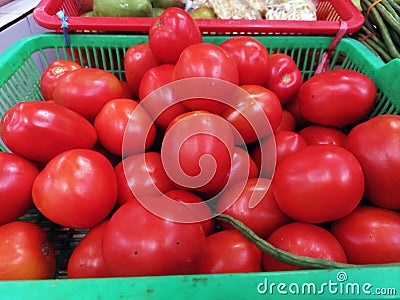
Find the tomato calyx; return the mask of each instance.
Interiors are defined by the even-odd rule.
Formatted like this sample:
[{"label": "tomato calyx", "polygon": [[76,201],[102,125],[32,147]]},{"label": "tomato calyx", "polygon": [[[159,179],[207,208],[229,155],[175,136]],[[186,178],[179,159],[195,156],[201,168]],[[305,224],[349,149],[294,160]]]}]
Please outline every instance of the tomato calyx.
[{"label": "tomato calyx", "polygon": [[59,66],[55,67],[53,70],[52,68],[52,73],[53,75],[57,75],[61,74],[65,72],[65,69],[63,67]]},{"label": "tomato calyx", "polygon": [[293,76],[289,73],[287,73],[283,75],[281,81],[283,82],[281,83],[287,84],[291,83],[293,80]]}]

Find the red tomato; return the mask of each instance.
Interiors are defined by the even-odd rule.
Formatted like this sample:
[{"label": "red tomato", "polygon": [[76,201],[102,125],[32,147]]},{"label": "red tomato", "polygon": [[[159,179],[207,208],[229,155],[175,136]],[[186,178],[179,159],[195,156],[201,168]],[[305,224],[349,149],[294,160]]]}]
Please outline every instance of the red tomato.
[{"label": "red tomato", "polygon": [[126,156],[142,152],[150,148],[154,142],[156,134],[156,129],[152,120],[143,107],[131,99],[119,98],[111,100],[105,104],[96,117],[94,121],[94,126],[97,132],[98,139],[102,146],[112,153],[120,156],[123,154]]},{"label": "red tomato", "polygon": [[189,274],[194,274],[196,270],[205,242],[205,237],[203,229],[200,223],[180,223],[163,219],[150,212],[146,209],[137,201],[129,201],[123,205],[113,214],[108,223],[103,234],[102,243],[102,250],[105,266],[112,276],[129,276]]},{"label": "red tomato", "polygon": [[[236,85],[239,83],[239,77],[237,65],[233,59],[223,48],[217,45],[209,43],[202,43],[189,46],[184,49],[175,66],[174,75],[174,80],[198,77],[204,77],[215,78],[227,81]],[[228,106],[220,100],[195,98],[193,99],[184,100],[184,105],[190,110],[209,110],[210,112],[219,113]]]},{"label": "red tomato", "polygon": [[227,174],[222,184],[216,190],[209,192],[204,195],[207,199],[208,198],[214,197],[228,187],[234,184],[247,179],[252,178],[258,177],[259,173],[258,167],[255,162],[246,150],[240,147],[235,146],[233,151],[231,168]]},{"label": "red tomato", "polygon": [[154,67],[159,65],[160,63],[155,57],[148,43],[142,43],[140,44],[134,45],[129,48],[128,49],[124,57],[124,64],[125,74],[126,80],[133,94],[133,98],[139,97],[139,88],[142,78],[146,71]]},{"label": "red tomato", "polygon": [[286,110],[290,112],[295,119],[296,124],[296,128],[300,129],[311,124],[312,123],[305,119],[301,111],[300,110],[298,102],[299,102],[297,97],[295,99],[288,103],[284,105],[284,107]]},{"label": "red tomato", "polygon": [[190,14],[183,9],[176,7],[169,7],[164,10],[153,22],[149,29],[149,45],[155,57],[162,63],[166,63],[175,64],[184,49],[193,44],[199,44],[203,42],[202,34],[198,26],[196,21],[192,18]]},{"label": "red tomato", "polygon": [[261,272],[261,264],[262,252],[258,247],[246,239],[242,234],[235,230],[224,230],[212,234],[207,237],[203,252],[199,264],[198,273],[203,274],[232,273]]},{"label": "red tomato", "polygon": [[213,191],[219,187],[224,181],[231,167],[231,162],[234,144],[233,134],[230,125],[222,117],[208,112],[200,111],[193,111],[182,115],[172,122],[170,126],[167,130],[162,143],[161,153],[165,169],[168,175],[175,183],[178,188],[186,189],[190,189],[201,192],[208,192]]},{"label": "red tomato", "polygon": [[84,118],[77,113],[67,108],[57,104],[39,101],[34,101],[30,102],[22,102],[15,105],[4,114],[1,123],[1,137],[5,145],[13,152],[21,156],[34,161],[46,163],[55,156],[64,151],[76,148],[92,148],[96,142],[97,138],[97,134],[95,128]]},{"label": "red tomato", "polygon": [[199,205],[194,208],[195,210],[193,213],[205,220],[200,223],[201,224],[205,234],[206,235],[213,233],[214,229],[214,223],[213,214],[211,209],[203,199],[192,192],[184,190],[177,189],[173,189],[165,193],[164,195],[169,198],[183,203],[199,203],[202,205]]},{"label": "red tomato", "polygon": [[67,266],[67,274],[68,278],[92,278],[111,277],[105,266],[101,250],[101,242],[104,230],[109,220],[105,220],[89,230],[85,236],[80,241],[74,249],[69,258]]},{"label": "red tomato", "polygon": [[252,148],[251,156],[256,164],[259,171],[259,176],[262,177],[272,179],[276,167],[277,151],[274,134],[270,136],[263,139],[257,144],[256,143],[253,149]]},{"label": "red tomato", "polygon": [[124,203],[144,196],[155,196],[163,194],[175,188],[175,186],[164,170],[160,154],[155,152],[147,152],[133,155],[125,158],[114,168],[116,174],[118,186],[117,208]]},{"label": "red tomato", "polygon": [[228,39],[221,43],[220,46],[227,51],[230,56],[234,59],[238,68],[239,76],[239,85],[245,85],[250,84],[263,85],[267,79],[269,64],[269,55],[268,51],[263,44],[254,38],[249,36],[236,36]]},{"label": "red tomato", "polygon": [[90,121],[93,121],[96,116],[103,106],[110,100],[117,98],[121,98],[123,94],[123,89],[119,79],[113,74],[104,70],[92,68],[83,68],[69,73],[62,77],[58,82],[53,94],[55,102],[77,112]]},{"label": "red tomato", "polygon": [[310,145],[304,149],[294,153],[279,164],[276,169],[274,176],[274,193],[276,201],[281,210],[294,220],[314,223],[329,222],[343,217],[355,209],[360,202],[362,198],[364,190],[364,176],[359,162],[350,152],[340,147],[332,145]]},{"label": "red tomato", "polygon": [[353,212],[341,219],[332,223],[331,231],[336,237],[342,245],[348,258],[349,263],[360,264],[364,264],[391,263],[400,261],[400,214],[394,211],[382,208],[371,206],[359,206]]},{"label": "red tomato", "polygon": [[[287,251],[293,254],[315,258],[321,258],[333,261],[345,263],[347,262],[346,254],[342,246],[336,238],[328,231],[316,225],[300,222],[292,222],[281,227],[274,231],[267,239],[267,241],[277,248]],[[264,253],[262,260],[262,265],[263,271],[285,271],[301,269],[299,266],[289,264],[279,261]]]},{"label": "red tomato", "polygon": [[374,104],[377,94],[375,83],[370,78],[363,74],[354,70],[337,69],[335,70],[327,71],[313,76],[302,85],[298,93],[298,102],[300,110],[306,120],[322,125],[337,127],[345,126],[359,121],[366,116],[371,110]]},{"label": "red tomato", "polygon": [[[290,220],[280,209],[276,203],[272,189],[270,187],[271,181],[265,178],[251,178],[246,181],[235,184],[222,194],[217,205],[217,212],[227,214],[241,221],[258,235],[262,238],[266,238],[270,233],[279,227],[289,222]],[[229,228],[231,227],[224,223],[220,225],[224,228]]]},{"label": "red tomato", "polygon": [[161,129],[165,130],[173,119],[183,113],[187,112],[187,110],[183,103],[177,100],[174,96],[174,87],[171,85],[155,92],[159,88],[173,81],[173,74],[175,66],[171,64],[162,64],[162,65],[149,69],[143,76],[139,88],[139,98],[143,106],[155,121],[155,124]]},{"label": "red tomato", "polygon": [[[240,87],[249,94],[251,98],[245,98],[236,105],[236,107],[229,107],[220,114],[233,125],[236,129],[245,143],[250,143],[264,138],[272,133],[279,126],[282,116],[282,106],[277,96],[271,91],[259,85],[245,85]],[[240,141],[236,140],[236,144]]]},{"label": "red tomato", "polygon": [[294,153],[298,151],[306,148],[307,146],[306,140],[299,134],[292,131],[281,131],[275,134],[276,154],[277,155],[276,162],[277,165],[285,159],[290,156]]},{"label": "red tomato", "polygon": [[381,115],[373,118],[354,127],[348,134],[342,146],[352,152],[358,159],[363,169],[365,177],[365,196],[368,200],[381,207],[392,209],[400,209],[400,193],[398,179],[400,176],[400,116],[394,115]]},{"label": "red tomato", "polygon": [[290,112],[286,109],[282,109],[282,115],[281,120],[279,126],[275,129],[275,133],[285,130],[288,131],[295,131],[296,127],[296,120],[291,112]]},{"label": "red tomato", "polygon": [[59,79],[69,72],[83,68],[78,63],[66,60],[58,59],[50,63],[46,68],[42,74],[40,80],[40,90],[45,101],[46,100],[53,100],[53,92],[56,85]]},{"label": "red tomato", "polygon": [[1,206],[0,215],[0,225],[9,222],[13,221],[20,217],[31,208],[33,207],[33,203],[31,193],[33,182],[39,173],[38,167],[31,162],[13,153],[0,152],[0,208]]},{"label": "red tomato", "polygon": [[135,97],[135,96],[133,92],[129,86],[127,82],[128,81],[121,81],[121,85],[123,90],[122,98],[134,99]]},{"label": "red tomato", "polygon": [[76,229],[87,229],[93,227],[107,217],[114,207],[117,196],[117,185],[116,178],[113,167],[106,157],[96,151],[85,149],[75,149],[61,153],[50,161],[35,179],[32,190],[32,195],[34,203],[38,210],[50,220],[57,224]]},{"label": "red tomato", "polygon": [[281,53],[276,53],[269,56],[269,66],[267,76],[267,81],[265,82],[265,86],[276,94],[280,100],[282,104],[290,103],[296,96],[303,82],[302,76],[301,72],[297,66],[296,63],[289,55]]},{"label": "red tomato", "polygon": [[0,226],[0,280],[6,280],[51,279],[55,276],[56,268],[56,259],[53,244],[47,240],[46,233],[39,225],[26,221],[15,221]]},{"label": "red tomato", "polygon": [[310,125],[305,127],[298,132],[299,135],[302,136],[309,145],[316,144],[329,144],[341,146],[346,138],[346,134],[341,130],[337,128],[330,127],[319,125]]}]

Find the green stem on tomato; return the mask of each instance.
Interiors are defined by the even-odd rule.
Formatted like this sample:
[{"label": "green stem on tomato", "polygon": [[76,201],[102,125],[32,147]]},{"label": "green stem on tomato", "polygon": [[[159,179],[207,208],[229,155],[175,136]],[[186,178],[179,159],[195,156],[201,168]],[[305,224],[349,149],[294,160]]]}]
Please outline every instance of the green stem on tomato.
[{"label": "green stem on tomato", "polygon": [[322,269],[352,268],[371,267],[379,267],[386,266],[384,267],[395,266],[400,267],[400,263],[376,264],[360,265],[350,264],[337,262],[325,259],[302,256],[293,254],[275,247],[274,246],[258,236],[249,228],[239,220],[227,214],[221,214],[216,216],[216,220],[230,225],[239,232],[251,242],[257,246],[261,251],[282,262],[305,268]]}]

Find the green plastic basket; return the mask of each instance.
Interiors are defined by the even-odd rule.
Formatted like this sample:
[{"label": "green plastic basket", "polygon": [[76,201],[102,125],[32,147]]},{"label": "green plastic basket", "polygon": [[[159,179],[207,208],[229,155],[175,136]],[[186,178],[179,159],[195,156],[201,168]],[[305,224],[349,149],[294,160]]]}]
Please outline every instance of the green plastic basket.
[{"label": "green plastic basket", "polygon": [[[255,299],[278,298],[307,299],[318,296],[322,299],[400,299],[400,267],[379,267],[326,270],[306,270],[286,272],[269,272],[241,274],[139,277],[131,278],[77,279],[66,279],[66,268],[69,255],[86,231],[78,231],[62,227],[50,222],[36,211],[32,209],[24,218],[38,223],[44,228],[55,245],[58,265],[58,271],[54,280],[5,281],[0,282],[0,297],[7,299],[159,299]],[[123,57],[130,46],[147,41],[147,36],[117,35],[70,35],[70,48],[67,48],[63,35],[52,33],[31,36],[19,41],[0,55],[0,117],[14,104],[23,101],[42,99],[39,87],[40,76],[47,65],[55,59],[67,59],[79,62],[85,66],[103,68],[124,79]],[[383,113],[400,114],[400,58],[385,64],[359,42],[349,38],[343,38],[329,55],[330,67],[357,70],[369,76],[377,84],[378,92],[375,108],[369,117]],[[256,38],[264,44],[270,53],[279,52],[289,54],[297,63],[305,80],[313,75],[333,37],[289,36],[260,36]],[[218,44],[230,36],[204,37],[206,42]],[[1,150],[8,151],[4,143],[0,141]]]}]

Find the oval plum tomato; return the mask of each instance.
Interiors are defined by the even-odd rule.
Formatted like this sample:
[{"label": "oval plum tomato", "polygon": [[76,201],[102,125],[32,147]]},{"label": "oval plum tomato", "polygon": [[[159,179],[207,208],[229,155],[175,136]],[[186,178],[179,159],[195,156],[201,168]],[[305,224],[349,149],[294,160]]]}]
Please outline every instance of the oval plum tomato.
[{"label": "oval plum tomato", "polygon": [[360,164],[354,155],[345,149],[334,145],[309,145],[304,149],[294,153],[281,162],[277,167],[274,176],[274,193],[276,201],[282,211],[294,220],[313,223],[329,222],[343,217],[355,209],[360,202],[364,192],[364,176]]},{"label": "oval plum tomato", "polygon": [[198,272],[201,274],[234,273],[262,272],[261,266],[262,252],[258,247],[246,239],[242,234],[235,230],[223,230],[212,234],[207,237],[201,258],[199,264]]},{"label": "oval plum tomato", "polygon": [[58,59],[50,63],[46,68],[42,74],[40,80],[40,90],[45,101],[46,100],[53,100],[53,92],[56,85],[59,79],[66,74],[71,71],[77,70],[82,68],[82,66],[75,62],[70,61],[66,60]]},{"label": "oval plum tomato", "polygon": [[221,43],[220,46],[227,51],[230,56],[234,59],[238,68],[239,76],[239,85],[245,85],[250,84],[263,85],[267,79],[269,64],[269,55],[268,51],[263,44],[254,38],[249,36],[236,36],[228,39]]},{"label": "oval plum tomato", "polygon": [[1,137],[5,145],[13,152],[21,156],[34,161],[45,163],[61,152],[77,148],[92,148],[95,144],[97,140],[97,134],[95,128],[87,120],[77,113],[69,109],[58,104],[40,101],[33,101],[31,102],[22,102],[15,105],[4,114],[1,123]]},{"label": "oval plum tomato", "polygon": [[148,43],[141,43],[136,45],[129,47],[124,57],[124,64],[125,74],[126,80],[130,88],[133,95],[133,100],[139,96],[139,88],[141,80],[146,71],[154,67],[159,65],[160,63],[155,57]]},{"label": "oval plum tomato", "polygon": [[184,49],[193,44],[198,44],[203,42],[202,34],[197,23],[191,15],[183,9],[176,7],[168,7],[159,16],[155,18],[149,29],[149,44],[152,51],[157,60],[163,63],[175,64]]},{"label": "oval plum tomato", "polygon": [[343,218],[332,223],[331,231],[336,237],[342,245],[346,253],[349,263],[360,264],[365,264],[392,263],[400,261],[400,254],[399,250],[400,244],[400,214],[395,211],[373,206],[359,206],[351,213]]},{"label": "oval plum tomato", "polygon": [[130,201],[121,206],[111,217],[104,231],[102,241],[102,250],[105,266],[112,276],[147,276],[186,274],[193,274],[196,272],[198,263],[205,244],[205,235],[202,227],[200,223],[181,223],[160,218],[143,207],[137,200]]},{"label": "oval plum tomato", "polygon": [[76,229],[86,229],[91,228],[105,219],[114,207],[117,197],[117,185],[116,178],[113,167],[106,157],[99,153],[93,150],[83,149],[75,149],[61,153],[50,161],[35,179],[32,190],[32,195],[34,203],[39,211],[50,220],[57,224]]},{"label": "oval plum tomato", "polygon": [[142,152],[149,149],[152,145],[155,139],[156,131],[153,121],[144,109],[136,101],[129,99],[119,98],[108,101],[99,112],[94,121],[94,126],[97,132],[98,139],[102,146],[112,153],[120,156],[123,154],[126,156]]},{"label": "oval plum tomato", "polygon": [[[165,130],[173,119],[183,113],[188,112],[182,102],[176,101],[173,91],[173,88],[165,88],[159,93],[157,92],[151,95],[150,94],[159,88],[173,81],[173,74],[175,66],[171,64],[162,64],[162,65],[151,68],[144,74],[139,87],[139,98],[143,106],[153,119],[157,127]],[[150,96],[146,98],[149,94]]]},{"label": "oval plum tomato", "polygon": [[204,231],[205,235],[211,234],[214,230],[214,223],[213,214],[210,207],[208,205],[201,197],[190,191],[183,190],[177,189],[173,189],[163,194],[170,199],[184,203],[200,203],[205,204],[200,206],[196,206],[196,211],[192,212],[202,218],[204,217],[204,221],[200,222]]},{"label": "oval plum tomato", "polygon": [[365,177],[365,197],[374,204],[385,208],[394,209],[400,209],[400,192],[398,184],[398,179],[400,175],[400,116],[394,115],[380,115],[358,125],[349,132],[342,146],[353,153],[359,161],[363,169]]},{"label": "oval plum tomato", "polygon": [[282,115],[281,120],[279,126],[275,129],[275,133],[286,130],[287,131],[295,131],[296,127],[296,120],[291,112],[290,112],[286,109],[282,109]]},{"label": "oval plum tomato", "polygon": [[228,122],[218,115],[203,111],[192,111],[177,117],[171,124],[163,138],[161,150],[161,155],[166,172],[178,188],[194,190],[200,192],[206,192],[213,191],[219,187],[224,181],[231,167],[231,163],[234,144],[233,132]]},{"label": "oval plum tomato", "polygon": [[267,79],[264,86],[274,92],[278,97],[282,104],[290,103],[296,96],[303,82],[302,75],[296,63],[289,55],[281,53],[276,53],[269,56],[269,66],[267,75]]},{"label": "oval plum tomato", "polygon": [[361,120],[370,112],[374,104],[377,94],[375,83],[367,76],[359,72],[354,70],[336,69],[317,74],[308,79],[301,87],[298,93],[299,108],[306,120],[322,125],[337,127],[341,127],[352,124]]},{"label": "oval plum tomato", "polygon": [[[347,260],[345,252],[342,246],[336,238],[328,231],[316,225],[300,222],[293,222],[276,229],[267,239],[267,241],[277,248],[298,255],[315,258],[320,258],[343,263],[347,263]],[[263,271],[286,271],[302,269],[301,267],[289,264],[276,260],[267,254],[263,253],[262,262]]]},{"label": "oval plum tomato", "polygon": [[0,208],[1,206],[0,215],[0,225],[9,222],[13,221],[20,217],[31,208],[33,207],[33,203],[31,193],[33,183],[36,177],[39,173],[39,170],[37,166],[31,162],[13,153],[0,152]]},{"label": "oval plum tomato", "polygon": [[0,280],[23,280],[46,279],[51,279],[55,276],[56,270],[56,259],[53,244],[47,240],[46,232],[38,225],[34,223],[26,221],[13,221],[0,226]]},{"label": "oval plum tomato", "polygon": [[307,144],[305,140],[302,136],[295,132],[291,131],[281,131],[275,134],[276,154],[277,158],[276,159],[276,163],[277,165],[282,162],[282,161],[296,152],[306,148]]},{"label": "oval plum tomato", "polygon": [[[209,43],[202,43],[189,46],[184,49],[175,66],[174,75],[174,80],[197,77],[204,77],[215,78],[228,81],[236,85],[239,83],[239,75],[237,66],[235,62],[223,48],[217,45]],[[184,101],[184,105],[190,110],[208,110],[214,113],[219,113],[227,107],[226,103],[211,99],[192,98]]]},{"label": "oval plum tomato", "polygon": [[103,233],[108,222],[108,219],[98,224],[88,231],[86,235],[81,239],[70,255],[67,266],[67,274],[68,278],[94,278],[111,277],[105,266],[101,250],[101,244]]},{"label": "oval plum tomato", "polygon": [[[282,116],[282,106],[276,94],[260,85],[245,85],[240,87],[250,95],[251,99],[245,98],[237,103],[235,107],[228,107],[220,114],[236,128],[241,137],[246,144],[262,139],[271,134],[279,126]],[[272,130],[267,130],[269,126]],[[265,130],[260,130],[260,128],[265,128]],[[237,144],[240,141],[236,140]],[[264,124],[268,122],[271,124]]]},{"label": "oval plum tomato", "polygon": [[136,199],[143,196],[157,196],[175,188],[174,184],[165,172],[162,162],[160,153],[154,152],[147,152],[132,155],[125,158],[114,168],[117,178],[118,188],[117,207],[121,206],[124,203]]},{"label": "oval plum tomato", "polygon": [[[277,205],[271,187],[270,189],[271,180],[264,178],[251,178],[246,181],[238,183],[229,188],[223,193],[218,202],[217,207],[217,212],[227,214],[241,221],[259,236],[262,238],[266,238],[270,233],[279,227],[289,222],[290,218],[283,213]],[[231,226],[224,223],[220,225],[224,228],[231,228]],[[259,204],[255,206],[250,204],[254,201]]]},{"label": "oval plum tomato", "polygon": [[338,128],[331,127],[320,125],[310,125],[305,127],[298,132],[299,135],[302,136],[309,145],[316,144],[329,144],[341,146],[346,138],[346,133]]},{"label": "oval plum tomato", "polygon": [[69,73],[62,77],[58,82],[54,90],[53,97],[56,103],[60,104],[77,112],[90,121],[93,121],[96,116],[103,106],[110,100],[123,97],[123,89],[119,79],[113,74],[104,70],[93,68],[83,68]]}]

